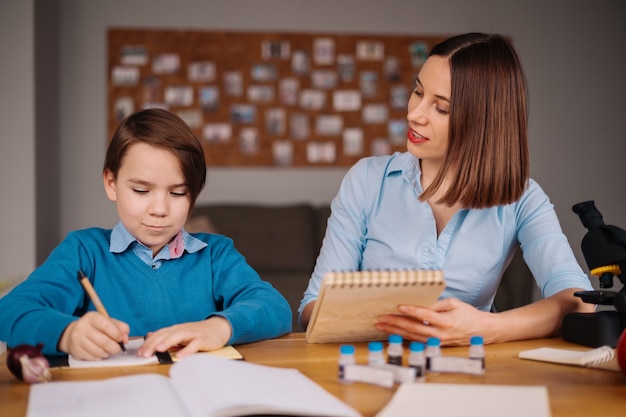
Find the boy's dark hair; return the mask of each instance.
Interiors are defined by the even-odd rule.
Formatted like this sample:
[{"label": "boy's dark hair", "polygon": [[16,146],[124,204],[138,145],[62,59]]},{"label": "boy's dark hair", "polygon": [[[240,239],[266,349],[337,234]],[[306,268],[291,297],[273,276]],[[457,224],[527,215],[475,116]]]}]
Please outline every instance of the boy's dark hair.
[{"label": "boy's dark hair", "polygon": [[163,148],[172,152],[178,160],[188,188],[191,203],[190,214],[194,206],[196,199],[204,187],[206,180],[206,165],[203,148],[201,144],[184,121],[178,116],[166,110],[154,108],[139,111],[129,116],[121,122],[113,136],[106,153],[103,171],[110,170],[116,179],[123,159],[130,145],[140,142]]},{"label": "boy's dark hair", "polygon": [[469,33],[447,39],[434,47],[428,56],[440,56],[449,60],[451,79],[451,88],[448,150],[440,171],[431,186],[427,188],[420,198],[423,201],[433,196],[447,175],[451,186],[440,201],[451,205],[458,202],[465,208],[482,208],[513,203],[519,199],[525,190],[529,176],[529,157],[527,137],[527,105],[526,82],[518,55],[509,41],[504,36],[478,33]]}]

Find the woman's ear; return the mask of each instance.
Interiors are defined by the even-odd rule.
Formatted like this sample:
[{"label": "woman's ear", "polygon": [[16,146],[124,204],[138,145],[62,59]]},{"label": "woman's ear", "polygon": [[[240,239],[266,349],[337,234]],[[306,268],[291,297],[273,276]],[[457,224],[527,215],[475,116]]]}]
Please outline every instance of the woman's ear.
[{"label": "woman's ear", "polygon": [[115,203],[117,198],[116,195],[116,181],[115,176],[111,170],[105,169],[103,172],[103,180],[105,191],[109,200]]}]

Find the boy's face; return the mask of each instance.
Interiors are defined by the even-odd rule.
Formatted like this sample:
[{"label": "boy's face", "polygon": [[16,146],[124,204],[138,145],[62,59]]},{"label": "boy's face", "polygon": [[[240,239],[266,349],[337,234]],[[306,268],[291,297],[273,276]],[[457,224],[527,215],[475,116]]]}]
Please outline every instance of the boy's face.
[{"label": "boy's face", "polygon": [[181,230],[187,218],[191,204],[188,188],[178,160],[173,153],[163,148],[153,146],[143,143],[137,143],[130,146],[122,160],[117,178],[109,171],[104,172],[103,177],[106,194],[109,199],[117,203],[118,214],[122,223],[135,238],[152,250],[154,257]]}]

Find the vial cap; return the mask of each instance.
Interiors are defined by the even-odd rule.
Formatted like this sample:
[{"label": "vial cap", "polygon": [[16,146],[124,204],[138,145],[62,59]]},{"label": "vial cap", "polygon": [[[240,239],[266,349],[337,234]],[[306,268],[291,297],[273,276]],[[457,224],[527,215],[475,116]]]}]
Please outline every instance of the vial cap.
[{"label": "vial cap", "polygon": [[409,346],[410,351],[415,352],[417,352],[424,351],[425,348],[424,343],[420,342],[411,342]]},{"label": "vial cap", "polygon": [[403,339],[401,335],[393,334],[392,333],[389,337],[389,343],[402,343]]},{"label": "vial cap", "polygon": [[383,351],[383,346],[382,342],[370,342],[368,345],[369,352],[370,351],[375,351],[373,352]]},{"label": "vial cap", "polygon": [[470,340],[470,344],[473,345],[481,345],[484,343],[483,338],[482,336],[472,336]]},{"label": "vial cap", "polygon": [[343,354],[354,354],[355,352],[355,347],[352,345],[342,345],[340,348],[340,353]]},{"label": "vial cap", "polygon": [[440,346],[440,342],[439,338],[433,337],[431,337],[427,339],[427,346],[430,346],[435,347]]}]

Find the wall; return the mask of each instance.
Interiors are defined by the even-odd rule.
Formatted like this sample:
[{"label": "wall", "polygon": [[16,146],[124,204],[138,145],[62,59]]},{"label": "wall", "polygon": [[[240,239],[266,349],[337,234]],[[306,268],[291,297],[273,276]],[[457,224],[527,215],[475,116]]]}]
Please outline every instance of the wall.
[{"label": "wall", "polygon": [[1,143],[0,162],[0,295],[7,285],[25,276],[35,265],[35,150],[34,71],[34,0],[2,2],[0,10],[0,54],[2,61],[0,68],[0,77],[2,84],[0,103],[0,139]]},{"label": "wall", "polygon": [[[626,227],[626,200],[622,162],[626,147],[621,120],[622,100],[626,95],[626,57],[624,53],[626,5],[622,0],[505,2],[497,0],[443,0],[436,2],[408,0],[321,0],[317,1],[283,0],[248,1],[244,0],[155,0],[148,2],[137,0],[57,0],[59,9],[60,93],[60,195],[59,239],[70,230],[94,225],[111,227],[116,219],[115,207],[105,197],[99,177],[106,143],[106,28],[113,26],[238,30],[392,33],[430,33],[445,34],[477,30],[503,33],[511,36],[524,62],[530,93],[530,137],[532,173],[552,198],[564,229],[584,267],[578,244],[586,232],[570,208],[576,202],[594,198],[607,223]],[[213,169],[209,171],[207,186],[199,202],[244,201],[279,203],[294,201],[328,202],[335,193],[345,170],[296,169]],[[30,181],[27,175],[20,183]],[[28,34],[19,41],[27,42]]]},{"label": "wall", "polygon": [[36,255],[38,260],[43,260],[56,245],[60,235],[60,191],[62,185],[60,181],[61,174],[60,159],[60,109],[58,105],[59,95],[59,37],[58,0],[35,0],[35,94],[35,141],[36,215]]}]

